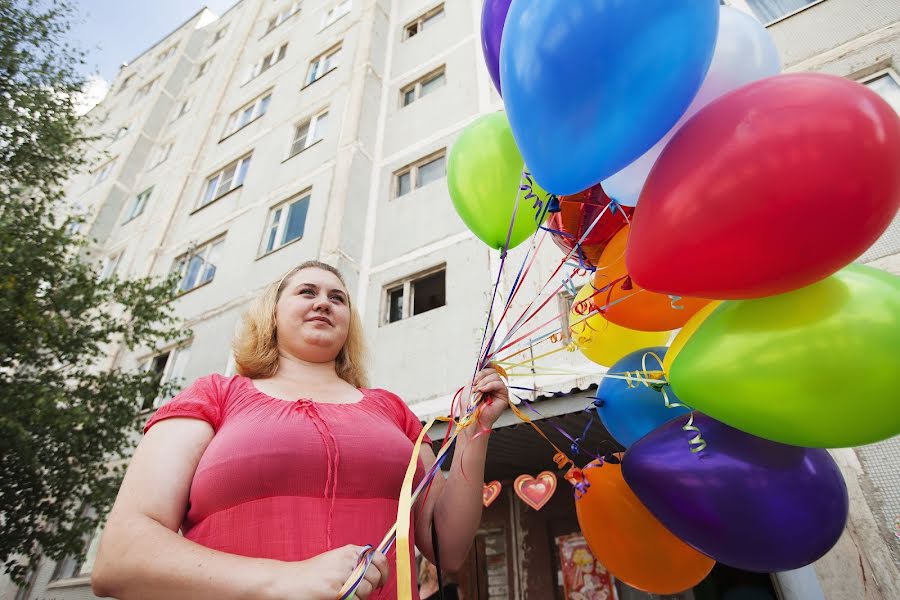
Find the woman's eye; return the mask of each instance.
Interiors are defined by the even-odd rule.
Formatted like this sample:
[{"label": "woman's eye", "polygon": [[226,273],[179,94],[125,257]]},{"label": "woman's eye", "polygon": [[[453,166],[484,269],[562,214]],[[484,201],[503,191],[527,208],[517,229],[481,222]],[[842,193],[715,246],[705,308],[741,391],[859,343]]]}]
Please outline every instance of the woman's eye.
[{"label": "woman's eye", "polygon": [[314,295],[314,291],[310,289],[304,289],[300,291],[300,294],[309,295]]},{"label": "woman's eye", "polygon": [[331,298],[332,300],[343,303],[344,302],[344,298],[342,296],[338,295],[332,295]]}]

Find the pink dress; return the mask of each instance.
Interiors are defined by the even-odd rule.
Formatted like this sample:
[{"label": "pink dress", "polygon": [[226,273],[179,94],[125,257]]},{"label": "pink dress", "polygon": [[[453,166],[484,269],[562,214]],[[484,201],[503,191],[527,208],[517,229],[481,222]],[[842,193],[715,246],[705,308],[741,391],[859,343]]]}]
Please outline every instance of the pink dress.
[{"label": "pink dress", "polygon": [[[205,420],[216,432],[200,460],[193,478],[182,532],[186,538],[207,547],[232,554],[297,562],[347,544],[377,545],[395,521],[401,485],[416,438],[421,430],[421,423],[398,396],[382,389],[362,389],[363,398],[354,404],[330,404],[301,399],[292,402],[274,398],[259,391],[247,377],[204,376],[157,411],[144,427],[145,434],[158,421],[179,416]],[[370,598],[396,599],[393,550],[388,557],[392,567],[391,580]],[[415,482],[424,475],[421,460]],[[415,580],[412,595],[417,599]]]}]

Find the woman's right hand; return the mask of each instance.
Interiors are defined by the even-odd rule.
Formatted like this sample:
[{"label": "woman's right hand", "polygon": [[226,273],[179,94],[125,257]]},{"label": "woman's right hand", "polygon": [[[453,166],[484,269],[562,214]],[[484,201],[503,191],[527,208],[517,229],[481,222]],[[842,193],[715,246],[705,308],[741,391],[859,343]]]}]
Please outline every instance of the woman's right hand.
[{"label": "woman's right hand", "polygon": [[[297,598],[305,600],[311,597],[317,600],[337,600],[341,590],[355,569],[364,548],[356,545],[347,545],[299,562],[283,563],[286,569],[285,576],[281,577],[278,586],[280,593],[276,596],[285,600]],[[355,591],[355,599],[366,600],[374,590],[384,585],[389,578],[389,569],[386,557],[379,552],[374,552],[373,560],[364,577]]]}]

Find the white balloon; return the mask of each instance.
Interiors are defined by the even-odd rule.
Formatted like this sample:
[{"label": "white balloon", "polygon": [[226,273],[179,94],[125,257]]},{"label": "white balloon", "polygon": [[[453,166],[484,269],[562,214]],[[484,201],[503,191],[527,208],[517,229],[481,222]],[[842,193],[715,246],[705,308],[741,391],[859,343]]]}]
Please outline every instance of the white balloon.
[{"label": "white balloon", "polygon": [[667,144],[686,122],[709,103],[727,93],[752,82],[779,74],[782,70],[782,63],[773,40],[761,23],[747,13],[722,5],[720,12],[719,32],[713,58],[705,79],[695,98],[675,125],[660,141],[643,155],[623,169],[602,182],[602,186],[607,194],[622,205],[635,206],[648,175]]}]

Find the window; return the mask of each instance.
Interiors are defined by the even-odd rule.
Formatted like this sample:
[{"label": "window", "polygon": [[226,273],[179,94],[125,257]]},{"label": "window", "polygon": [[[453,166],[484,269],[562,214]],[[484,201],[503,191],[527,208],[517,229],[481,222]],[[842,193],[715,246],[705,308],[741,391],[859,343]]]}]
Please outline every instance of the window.
[{"label": "window", "polygon": [[428,11],[410,23],[406,25],[404,29],[405,35],[404,39],[409,39],[426,29],[433,26],[445,16],[444,5],[440,5]]},{"label": "window", "polygon": [[352,0],[339,0],[323,15],[322,29],[323,29],[336,22],[336,21],[350,12],[352,7]]},{"label": "window", "polygon": [[891,105],[898,114],[900,114],[900,80],[893,71],[888,70],[876,74],[863,83],[882,97]]},{"label": "window", "polygon": [[293,15],[299,12],[300,8],[300,1],[295,1],[289,6],[270,18],[267,24],[266,34],[267,34],[283,23]]},{"label": "window", "polygon": [[164,62],[173,55],[174,55],[177,49],[177,45],[173,45],[168,48],[159,55],[156,62],[158,65]]},{"label": "window", "polygon": [[152,169],[166,161],[170,154],[173,146],[172,141],[163,145],[155,147],[147,170]]},{"label": "window", "polygon": [[113,170],[115,161],[111,160],[106,163],[97,170],[94,180],[94,186],[106,180]]},{"label": "window", "polygon": [[384,323],[391,323],[438,308],[446,304],[446,268],[442,266],[437,270],[415,276],[387,287],[385,291],[385,300]]},{"label": "window", "polygon": [[401,103],[404,107],[427,95],[446,84],[445,67],[439,69],[430,73],[411,84],[405,87],[401,91]]},{"label": "window", "polygon": [[[51,582],[78,577],[86,577],[91,574],[98,550],[100,538],[103,530],[104,524],[100,524],[89,537],[84,537],[85,547],[84,555],[80,556],[70,556],[56,563],[55,567],[50,579]],[[95,510],[88,508],[87,512],[92,516],[96,515]]]},{"label": "window", "polygon": [[179,106],[173,121],[178,119],[182,116],[186,114],[190,110],[192,103],[192,98],[188,98],[183,100]]},{"label": "window", "polygon": [[309,192],[305,192],[272,208],[269,213],[264,237],[262,254],[270,253],[295,240],[302,238],[309,206],[310,198]]},{"label": "window", "polygon": [[243,184],[251,159],[251,155],[248,155],[228,165],[222,170],[207,179],[200,205],[202,207]]},{"label": "window", "polygon": [[[190,346],[188,345],[161,352],[148,360],[145,366],[146,370],[153,372],[157,390],[161,388],[163,384],[171,382],[176,383],[183,379],[190,356]],[[154,409],[164,403],[165,399],[158,391],[154,396],[143,400],[141,410],[145,411]]]},{"label": "window", "polygon": [[213,58],[209,58],[200,65],[195,79],[200,79],[209,69]]},{"label": "window", "polygon": [[324,111],[300,124],[295,129],[293,141],[290,150],[289,157],[293,156],[317,142],[323,138],[327,124],[328,115],[328,111]]},{"label": "window", "polygon": [[141,215],[154,188],[151,186],[134,197],[126,210],[123,224],[128,222]]},{"label": "window", "polygon": [[114,276],[117,270],[121,260],[123,252],[119,251],[117,253],[104,257],[101,268],[99,278],[100,281],[106,280]]},{"label": "window", "polygon": [[769,23],[779,19],[797,11],[819,0],[747,0],[747,4],[760,21],[764,23]]},{"label": "window", "polygon": [[399,171],[395,173],[395,191],[396,197],[403,196],[411,191],[422,187],[446,176],[446,161],[445,150],[441,150],[438,154],[432,155],[405,167]]},{"label": "window", "polygon": [[224,242],[224,238],[218,238],[182,255],[177,258],[173,267],[173,272],[178,274],[179,278],[177,291],[181,293],[189,291],[209,282],[214,278]]},{"label": "window", "polygon": [[209,45],[212,46],[223,38],[227,31],[228,27],[227,25],[222,27],[215,32],[214,36]]},{"label": "window", "polygon": [[271,100],[271,90],[263,95],[237,110],[230,115],[225,127],[224,137],[230,135],[257,119],[263,116],[266,112]]},{"label": "window", "polygon": [[134,74],[130,74],[132,75],[128,75],[122,83],[117,92],[117,94],[127,89],[133,80],[135,76]]},{"label": "window", "polygon": [[286,55],[288,43],[284,43],[277,51],[270,52],[266,55],[258,62],[250,67],[246,73],[244,83],[246,83],[263,73],[282,60]]},{"label": "window", "polygon": [[306,83],[308,85],[316,81],[329,72],[337,67],[341,51],[341,47],[337,46],[313,60],[310,65]]},{"label": "window", "polygon": [[112,138],[113,142],[118,140],[125,136],[129,130],[129,126],[121,126],[115,133]]},{"label": "window", "polygon": [[148,95],[155,85],[157,80],[155,79],[138,89],[132,101],[132,105],[133,104],[138,102]]}]

